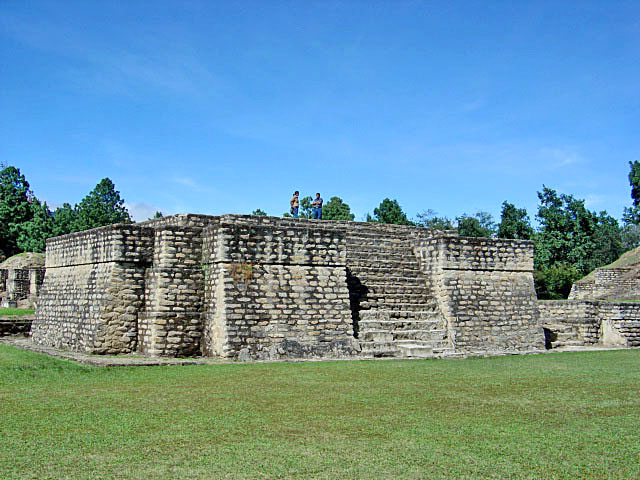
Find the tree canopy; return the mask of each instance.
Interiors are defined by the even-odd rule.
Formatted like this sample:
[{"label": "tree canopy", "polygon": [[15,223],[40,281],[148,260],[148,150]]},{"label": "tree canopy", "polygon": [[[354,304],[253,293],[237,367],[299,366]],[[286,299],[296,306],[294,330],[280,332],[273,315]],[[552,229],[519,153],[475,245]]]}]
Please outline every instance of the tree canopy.
[{"label": "tree canopy", "polygon": [[416,225],[428,228],[440,230],[453,230],[457,228],[455,222],[447,217],[438,217],[437,212],[432,209],[427,209],[422,212],[417,214]]},{"label": "tree canopy", "polygon": [[29,184],[18,168],[11,166],[7,166],[0,171],[0,249],[5,257],[9,257],[21,251],[18,242],[18,238],[21,232],[22,225],[30,220],[34,214],[34,210],[31,205],[33,197]]},{"label": "tree canopy", "polygon": [[115,190],[115,186],[109,178],[103,178],[96,186],[77,206],[75,230],[79,231],[117,223],[130,223],[131,219],[122,199],[118,191]]},{"label": "tree canopy", "polygon": [[20,250],[26,252],[44,252],[46,245],[46,239],[53,236],[54,228],[54,220],[46,202],[41,204],[40,200],[34,198],[30,204],[32,214],[30,219],[20,225],[19,234],[17,239],[17,243]]},{"label": "tree canopy", "polygon": [[355,215],[351,213],[350,206],[344,202],[341,198],[334,196],[324,205],[323,210],[323,219],[328,220],[339,220],[354,221]]},{"label": "tree canopy", "polygon": [[375,210],[374,208],[374,216],[367,215],[367,221],[370,222],[405,225],[415,225],[407,217],[406,213],[402,209],[397,200],[392,200],[386,197]]},{"label": "tree canopy", "polygon": [[[538,195],[540,202],[536,216],[540,224],[539,230],[535,237],[535,248],[534,261],[537,272],[537,285],[539,294],[543,299],[546,291],[565,296],[571,283],[599,267],[611,263],[623,253],[620,229],[617,221],[605,212],[595,213],[590,211],[585,207],[584,200],[578,200],[571,195],[559,194],[554,190],[543,186],[543,190]],[[548,281],[544,281],[545,277],[553,278],[554,286]]]},{"label": "tree canopy", "polygon": [[470,237],[485,237],[489,238],[494,236],[496,231],[495,223],[491,214],[487,212],[479,211],[473,217],[463,213],[460,217],[456,217],[457,228],[459,235]]},{"label": "tree canopy", "polygon": [[522,208],[518,208],[514,205],[506,201],[502,203],[501,221],[497,228],[497,237],[508,239],[520,239],[529,240],[533,238],[535,233],[526,209]]},{"label": "tree canopy", "polygon": [[74,232],[76,223],[76,210],[68,203],[63,203],[63,205],[55,210],[53,214],[54,225],[53,226],[53,236],[58,236]]},{"label": "tree canopy", "polygon": [[629,162],[630,170],[628,177],[631,189],[632,206],[624,208],[623,219],[624,223],[628,225],[635,224],[635,225],[640,224],[640,162],[638,161]]}]

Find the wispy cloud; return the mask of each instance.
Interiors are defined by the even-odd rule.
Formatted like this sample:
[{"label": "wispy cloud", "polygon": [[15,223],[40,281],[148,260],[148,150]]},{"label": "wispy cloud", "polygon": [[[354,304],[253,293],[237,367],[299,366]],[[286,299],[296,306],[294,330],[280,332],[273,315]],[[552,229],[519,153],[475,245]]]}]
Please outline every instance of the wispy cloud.
[{"label": "wispy cloud", "polygon": [[603,204],[607,201],[608,198],[607,195],[597,194],[589,194],[585,196],[585,205],[590,208],[593,208]]},{"label": "wispy cloud", "polygon": [[111,44],[107,47],[87,33],[81,35],[71,27],[42,20],[36,24],[8,14],[0,14],[0,33],[34,49],[56,54],[74,62],[59,62],[59,75],[73,86],[89,91],[113,93],[121,95],[138,95],[142,91],[154,90],[174,94],[189,95],[199,97],[223,94],[229,84],[205,67],[192,47],[172,37],[171,42],[162,37],[150,35],[139,35],[134,38],[126,39],[119,45]]},{"label": "wispy cloud", "polygon": [[186,187],[194,191],[202,193],[210,193],[214,191],[212,188],[200,184],[196,181],[190,177],[174,177],[170,179],[172,183]]},{"label": "wispy cloud", "polygon": [[165,216],[170,212],[164,211],[160,207],[143,202],[138,202],[129,204],[125,203],[125,206],[133,220],[137,222],[144,221],[154,216],[156,212],[161,211]]},{"label": "wispy cloud", "polygon": [[551,166],[554,168],[558,168],[583,163],[587,160],[584,157],[574,150],[569,148],[552,148],[544,147],[540,152],[543,158],[551,161]]},{"label": "wispy cloud", "polygon": [[465,112],[472,112],[480,109],[484,107],[487,103],[485,99],[481,97],[479,97],[470,102],[466,103],[462,105],[462,111]]}]

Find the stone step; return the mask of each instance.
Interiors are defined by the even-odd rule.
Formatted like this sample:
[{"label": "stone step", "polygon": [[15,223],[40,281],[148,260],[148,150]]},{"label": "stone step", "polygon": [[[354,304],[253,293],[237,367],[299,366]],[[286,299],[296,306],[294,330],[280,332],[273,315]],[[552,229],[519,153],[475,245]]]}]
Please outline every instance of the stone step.
[{"label": "stone step", "polygon": [[433,348],[417,344],[412,345],[402,345],[398,348],[400,356],[407,358],[427,358],[447,356],[454,354],[454,350],[448,346],[443,348]]},{"label": "stone step", "polygon": [[430,302],[435,300],[432,296],[428,295],[428,291],[424,292],[411,294],[391,293],[386,294],[382,293],[375,293],[367,292],[363,294],[353,294],[363,301],[369,301],[373,302],[382,301],[389,303],[406,303],[411,304],[424,303],[426,300]]},{"label": "stone step", "polygon": [[360,264],[352,264],[348,266],[351,272],[357,271],[364,274],[369,273],[377,273],[387,271],[394,273],[397,277],[401,273],[411,273],[407,276],[423,275],[417,262],[405,262],[403,265],[396,262],[385,262],[371,261]]},{"label": "stone step", "polygon": [[389,320],[367,319],[361,319],[358,323],[360,331],[371,330],[396,331],[401,330],[428,330],[426,331],[437,330],[443,325],[443,321],[441,318],[439,313],[434,312],[431,319],[423,319],[423,316],[418,319],[413,318]]},{"label": "stone step", "polygon": [[551,345],[552,349],[554,348],[569,347],[581,347],[586,345],[583,341],[578,341],[574,340],[572,341],[557,341],[551,342]]},{"label": "stone step", "polygon": [[406,288],[419,286],[423,287],[426,286],[426,279],[421,275],[417,275],[409,277],[396,276],[388,275],[383,277],[386,281],[381,281],[381,277],[377,276],[362,275],[358,276],[356,273],[352,272],[355,277],[348,277],[347,282],[349,284],[355,284],[359,283],[369,288],[375,288],[394,287]]},{"label": "stone step", "polygon": [[356,254],[347,255],[347,265],[364,265],[382,263],[389,263],[393,264],[404,263],[420,263],[415,255],[407,252],[402,253],[396,252],[392,253],[392,252],[360,252]]},{"label": "stone step", "polygon": [[347,265],[350,271],[359,271],[363,272],[392,270],[395,271],[402,271],[400,270],[421,272],[419,263],[410,260],[398,261],[395,260],[391,261],[382,261],[377,258],[371,258],[356,262],[351,262],[347,259]]},{"label": "stone step", "polygon": [[366,242],[374,240],[376,244],[387,242],[407,244],[413,243],[413,239],[409,236],[403,237],[401,232],[385,232],[373,229],[367,230],[360,229],[357,231],[351,231],[346,238],[347,242],[351,242],[355,243],[360,242]]},{"label": "stone step", "polygon": [[[361,341],[360,344],[362,353],[366,355],[369,354],[376,357],[389,356],[407,356],[412,353],[419,354],[421,349],[423,353],[428,352],[432,355],[439,354],[452,350],[448,341],[442,341],[426,342],[411,340],[405,340],[407,341],[387,342]],[[405,353],[402,355],[403,349]]]},{"label": "stone step", "polygon": [[396,275],[387,273],[377,274],[372,274],[369,272],[356,272],[352,272],[352,276],[347,279],[348,285],[357,286],[363,286],[377,288],[388,286],[393,287],[404,287],[427,286],[426,279],[424,276],[416,274],[417,275]]},{"label": "stone step", "polygon": [[385,310],[393,312],[404,312],[437,311],[437,303],[434,301],[429,302],[427,298],[423,303],[392,303],[381,301],[374,302],[368,301],[362,301],[359,305],[361,310]]},{"label": "stone step", "polygon": [[359,246],[347,251],[347,259],[348,263],[358,263],[367,260],[374,260],[376,259],[390,261],[394,260],[401,261],[418,261],[418,258],[412,250],[404,248],[392,247],[386,247],[375,249],[371,249],[364,246]]},{"label": "stone step", "polygon": [[386,285],[377,285],[373,286],[369,284],[366,286],[367,294],[384,295],[400,295],[407,294],[411,295],[422,294],[430,294],[430,289],[425,285],[410,285],[404,286],[384,284]]},{"label": "stone step", "polygon": [[394,331],[379,329],[363,329],[359,323],[359,339],[362,341],[387,342],[395,342],[408,340],[415,341],[422,341],[427,342],[444,340],[446,336],[446,330],[392,330]]},{"label": "stone step", "polygon": [[[375,309],[369,310],[360,310],[359,313],[360,317],[363,321],[370,320],[406,321],[425,320],[432,320],[436,318],[441,319],[440,312],[436,307],[433,308],[409,311],[397,310],[398,311],[390,310],[379,310]],[[378,312],[380,311],[386,312],[385,313],[384,317],[377,316],[369,312]]]},{"label": "stone step", "polygon": [[555,333],[572,332],[578,331],[577,330],[576,326],[570,325],[557,324],[553,324],[551,325],[543,325],[544,327],[550,330]]},{"label": "stone step", "polygon": [[558,332],[556,335],[556,340],[554,341],[572,341],[578,336],[578,332]]},{"label": "stone step", "polygon": [[406,358],[428,358],[444,356],[451,354],[453,354],[454,350],[448,346],[440,348],[433,348],[429,346],[425,346],[420,344],[414,344],[410,345],[399,345],[399,355]]}]

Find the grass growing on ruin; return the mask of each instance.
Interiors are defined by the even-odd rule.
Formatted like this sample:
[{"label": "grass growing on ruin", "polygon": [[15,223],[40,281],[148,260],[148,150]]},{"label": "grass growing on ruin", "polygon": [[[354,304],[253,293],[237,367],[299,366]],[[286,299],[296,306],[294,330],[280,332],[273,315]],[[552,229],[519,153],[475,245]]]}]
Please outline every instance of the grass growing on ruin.
[{"label": "grass growing on ruin", "polygon": [[640,478],[640,350],[611,351],[459,360],[332,362],[112,368],[88,367],[0,345],[0,403],[2,410],[0,445],[0,469],[3,478],[533,478]]},{"label": "grass growing on ruin", "polygon": [[21,317],[26,315],[30,315],[34,314],[35,310],[33,309],[6,308],[0,308],[0,317],[3,316],[16,316]]}]

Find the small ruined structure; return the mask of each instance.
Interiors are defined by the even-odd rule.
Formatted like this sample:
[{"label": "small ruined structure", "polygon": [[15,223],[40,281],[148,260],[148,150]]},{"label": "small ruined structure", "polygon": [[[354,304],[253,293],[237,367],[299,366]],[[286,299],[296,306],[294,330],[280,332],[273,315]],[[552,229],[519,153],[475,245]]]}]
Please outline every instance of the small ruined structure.
[{"label": "small ruined structure", "polygon": [[640,254],[640,247],[624,254],[620,259],[610,266],[597,269],[573,285],[567,301],[541,301],[539,305],[540,317],[545,333],[547,347],[602,345],[607,346],[636,347],[640,345],[640,264],[635,261]]},{"label": "small ruined structure", "polygon": [[526,352],[545,348],[533,282],[533,244],[527,241],[459,237],[454,233],[398,225],[231,215],[218,216],[176,215],[137,224],[119,224],[53,238],[47,242],[46,273],[32,330],[34,343],[102,354],[138,352],[161,356],[203,355],[237,359],[380,357],[426,357],[473,353]]},{"label": "small ruined structure", "polygon": [[0,263],[0,306],[12,308],[33,308],[35,307],[40,288],[43,282],[45,272],[44,267],[45,260],[43,254],[29,252],[16,255]]},{"label": "small ruined structure", "polygon": [[607,300],[611,301],[622,300],[629,301],[633,300],[640,301],[640,263],[637,263],[637,259],[640,255],[640,247],[626,253],[617,261],[610,266],[597,269],[579,281],[574,283],[568,298],[572,300]]}]

